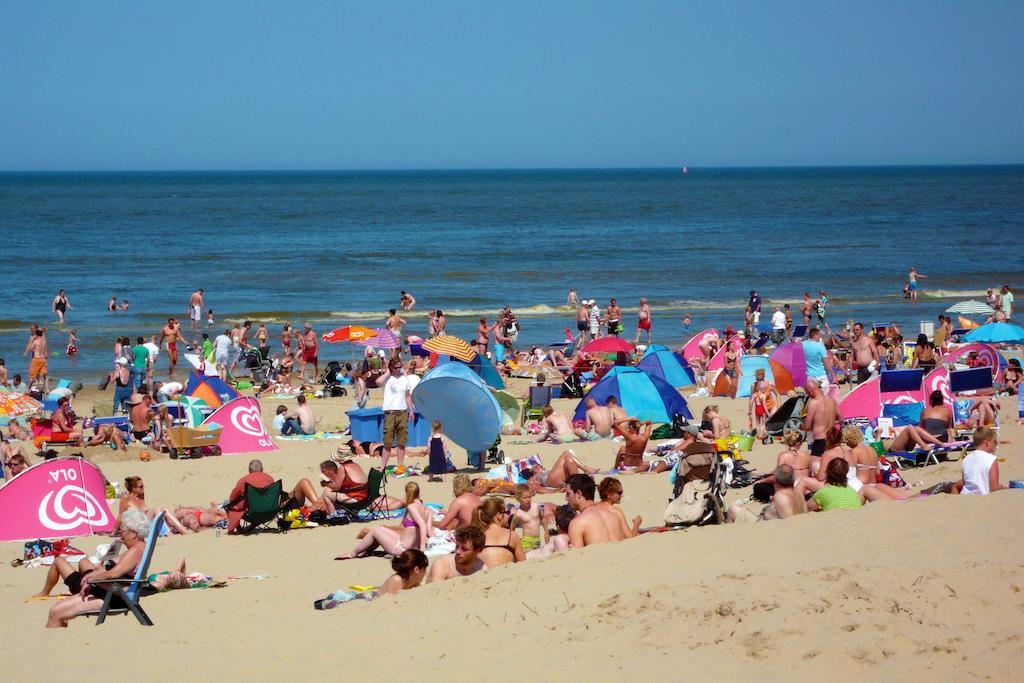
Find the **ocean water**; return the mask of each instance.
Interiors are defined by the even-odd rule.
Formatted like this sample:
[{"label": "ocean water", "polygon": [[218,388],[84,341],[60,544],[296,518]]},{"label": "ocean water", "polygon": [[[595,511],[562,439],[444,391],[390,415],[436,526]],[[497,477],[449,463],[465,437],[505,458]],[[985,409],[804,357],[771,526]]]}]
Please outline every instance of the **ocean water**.
[{"label": "ocean water", "polygon": [[[28,367],[21,355],[32,321],[49,326],[52,375],[91,378],[109,366],[114,337],[156,334],[168,316],[184,317],[189,292],[202,286],[218,321],[213,333],[234,320],[264,320],[275,338],[284,322],[312,322],[319,333],[350,323],[380,325],[404,288],[419,300],[407,331],[426,333],[425,311],[437,307],[447,312],[450,332],[469,339],[479,316],[492,316],[509,303],[521,319],[520,344],[560,341],[575,315],[564,303],[569,286],[604,305],[614,296],[627,311],[624,322],[631,334],[640,295],[652,301],[655,342],[678,343],[706,326],[740,325],[749,290],[758,289],[767,302],[798,302],[803,292],[824,289],[831,299],[829,321],[895,321],[912,331],[956,301],[981,297],[988,286],[1024,284],[1019,245],[1024,234],[1024,166],[978,167],[720,169],[414,172],[220,173],[92,173],[0,174],[0,262],[4,296],[0,297],[0,353],[13,373]],[[49,302],[64,287],[73,306],[66,328],[77,328],[81,353],[74,363],[62,354],[67,334],[55,325]],[[924,275],[919,303],[903,300],[901,290],[912,264]],[[348,358],[352,351],[344,344],[323,348],[321,358]],[[129,312],[107,313],[105,304],[112,295],[130,302]],[[693,317],[691,332],[680,324],[684,313]]]}]

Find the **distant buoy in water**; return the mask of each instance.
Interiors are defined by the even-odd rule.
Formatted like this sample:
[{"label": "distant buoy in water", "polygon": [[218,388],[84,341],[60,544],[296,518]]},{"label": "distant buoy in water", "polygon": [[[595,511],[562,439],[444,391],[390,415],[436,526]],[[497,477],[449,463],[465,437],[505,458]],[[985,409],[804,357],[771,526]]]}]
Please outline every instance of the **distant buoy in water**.
[{"label": "distant buoy in water", "polygon": [[684,166],[683,169],[683,174],[688,174],[688,166]]}]

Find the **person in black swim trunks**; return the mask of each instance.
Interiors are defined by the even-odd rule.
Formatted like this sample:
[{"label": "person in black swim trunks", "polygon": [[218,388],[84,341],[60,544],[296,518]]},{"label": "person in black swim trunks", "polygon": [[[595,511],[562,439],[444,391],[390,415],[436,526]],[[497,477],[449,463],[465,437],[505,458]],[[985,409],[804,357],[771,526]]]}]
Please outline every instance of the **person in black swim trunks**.
[{"label": "person in black swim trunks", "polygon": [[808,379],[805,385],[805,389],[810,399],[807,404],[804,428],[811,436],[811,444],[810,453],[812,460],[812,471],[816,474],[821,455],[825,452],[827,430],[835,426],[839,419],[839,413],[835,401],[821,391],[821,387],[818,381],[814,379]]},{"label": "person in black swim trunks", "polygon": [[[851,345],[853,360],[857,367],[857,384],[863,383],[872,377],[874,373],[880,366],[880,357],[878,349],[872,338],[864,334],[864,324],[859,322],[853,325],[852,330]],[[874,370],[871,368],[874,363]]]}]

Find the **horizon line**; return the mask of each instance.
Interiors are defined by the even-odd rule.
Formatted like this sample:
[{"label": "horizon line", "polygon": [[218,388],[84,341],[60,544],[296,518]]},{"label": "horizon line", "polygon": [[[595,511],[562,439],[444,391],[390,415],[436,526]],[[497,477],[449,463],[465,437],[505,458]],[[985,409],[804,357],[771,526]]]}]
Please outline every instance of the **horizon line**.
[{"label": "horizon line", "polygon": [[29,174],[73,174],[188,173],[415,173],[515,172],[566,171],[678,171],[683,169],[694,170],[788,170],[811,169],[894,169],[955,168],[1006,168],[1024,166],[1024,161],[993,163],[911,163],[814,164],[725,165],[631,166],[532,166],[433,168],[425,167],[389,168],[232,168],[190,169],[186,168],[120,169],[48,169],[44,170],[0,169],[0,175]]}]

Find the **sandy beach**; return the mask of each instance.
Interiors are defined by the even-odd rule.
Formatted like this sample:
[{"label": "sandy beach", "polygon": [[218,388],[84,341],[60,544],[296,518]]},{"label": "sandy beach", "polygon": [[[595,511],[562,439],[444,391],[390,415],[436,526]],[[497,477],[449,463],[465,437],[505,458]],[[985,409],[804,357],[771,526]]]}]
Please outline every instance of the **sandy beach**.
[{"label": "sandy beach", "polygon": [[[376,557],[338,563],[331,558],[349,549],[361,524],[234,537],[212,531],[160,539],[151,570],[160,572],[184,556],[190,568],[217,577],[266,575],[270,578],[229,580],[227,588],[169,592],[144,599],[156,627],[143,629],[132,617],[114,617],[100,628],[80,617],[65,631],[43,631],[49,601],[24,601],[42,585],[43,569],[12,568],[9,561],[21,556],[21,544],[2,544],[0,591],[10,629],[0,648],[9,671],[33,672],[55,652],[67,653],[87,681],[126,669],[144,671],[147,680],[218,680],[240,676],[263,680],[305,671],[412,676],[422,680],[468,680],[484,673],[493,680],[619,679],[623,674],[651,679],[857,680],[866,674],[915,680],[1014,679],[1021,660],[1024,550],[1012,521],[1024,511],[1024,496],[1011,490],[984,497],[937,496],[905,503],[873,503],[860,510],[815,514],[753,526],[731,525],[645,535],[622,543],[597,546],[379,599],[315,612],[312,601],[353,584],[374,585],[390,575],[388,560]],[[99,446],[86,452],[112,481],[142,475],[150,505],[223,501],[250,459],[243,454],[172,462],[165,454],[140,463],[138,446],[124,455]],[[318,464],[342,441],[279,441],[280,451],[262,456],[267,471],[291,487],[300,477],[316,477]],[[657,526],[671,491],[665,475],[623,475],[625,513],[643,515],[645,526]],[[1002,398],[1002,481],[1023,477],[1014,397]],[[908,481],[927,485],[960,477],[957,462],[904,471]],[[613,443],[600,441],[574,445],[583,461],[607,470],[613,460]],[[313,402],[326,427],[345,423],[349,397]],[[745,423],[745,399],[690,399],[695,414],[708,402],[717,403],[734,425]],[[507,456],[538,454],[550,464],[561,446],[504,444]],[[770,470],[781,447],[757,444],[748,459],[760,473]],[[448,504],[452,482],[430,483],[418,476],[425,502]],[[75,401],[80,412],[111,395],[89,387]],[[103,537],[76,538],[81,549],[92,552]],[[261,404],[268,423],[277,400]],[[574,401],[555,401],[556,409],[569,413]],[[515,659],[506,666],[488,666],[497,657]],[[389,490],[397,493],[405,480],[393,479]],[[539,500],[563,502],[563,495],[544,495]],[[730,490],[730,501],[750,493]],[[456,465],[464,465],[464,453],[455,452]]]}]

